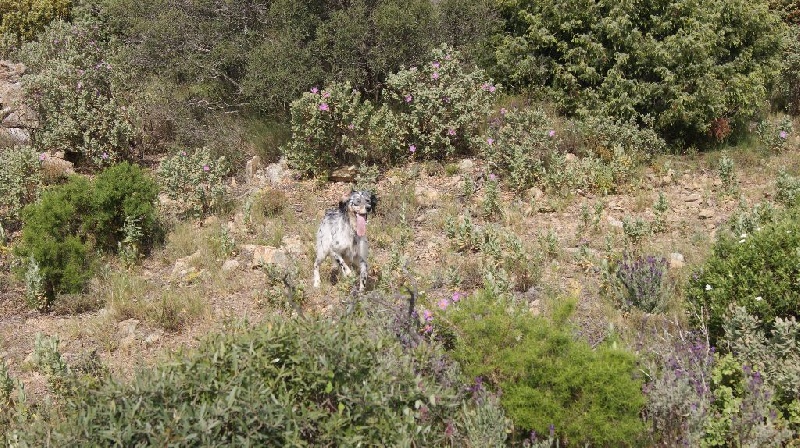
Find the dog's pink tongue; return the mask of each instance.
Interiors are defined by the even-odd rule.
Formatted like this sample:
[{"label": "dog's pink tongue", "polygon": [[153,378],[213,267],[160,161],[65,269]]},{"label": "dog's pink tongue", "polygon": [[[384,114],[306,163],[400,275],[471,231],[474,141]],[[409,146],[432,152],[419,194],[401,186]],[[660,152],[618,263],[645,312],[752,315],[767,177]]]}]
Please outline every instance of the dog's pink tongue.
[{"label": "dog's pink tongue", "polygon": [[356,231],[358,236],[364,236],[366,233],[366,220],[365,216],[356,214]]}]

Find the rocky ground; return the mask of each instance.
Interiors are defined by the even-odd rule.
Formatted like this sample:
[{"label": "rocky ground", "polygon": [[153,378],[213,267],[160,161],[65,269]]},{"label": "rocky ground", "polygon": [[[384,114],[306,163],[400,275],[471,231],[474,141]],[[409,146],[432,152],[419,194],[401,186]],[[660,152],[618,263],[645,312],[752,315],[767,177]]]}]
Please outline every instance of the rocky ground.
[{"label": "rocky ground", "polygon": [[[263,166],[256,160],[230,185],[231,197],[235,199],[229,210],[200,221],[178,224],[164,243],[137,266],[127,269],[113,262],[104,268],[81,301],[99,304],[82,313],[63,306],[46,315],[26,308],[21,284],[8,271],[10,255],[4,255],[4,273],[0,279],[0,354],[15,377],[22,379],[31,397],[43,397],[47,392],[46,380],[29,365],[36,334],[58,336],[67,361],[95,351],[116,377],[122,378],[179,350],[194,346],[206,333],[223,330],[233,318],[257,322],[271,313],[297,313],[296,309],[281,303],[286,284],[295,289],[294,297],[304,313],[326,313],[351,295],[351,284],[344,280],[330,284],[327,265],[321,290],[310,288],[316,226],[324,213],[349,187],[352,173],[342,173],[337,182],[295,180],[291,171],[279,164]],[[574,319],[588,339],[601,340],[610,322],[624,327],[626,318],[601,293],[603,258],[620,253],[627,247],[621,221],[628,216],[654,220],[653,206],[661,191],[669,204],[666,231],[644,238],[641,250],[668,258],[672,278],[677,282],[704,259],[717,233],[741,202],[751,205],[770,200],[775,191],[774,179],[780,167],[796,174],[800,165],[797,149],[782,154],[730,153],[734,161],[738,192],[734,194],[723,193],[716,165],[720,153],[662,157],[641,172],[639,180],[619,194],[604,196],[575,191],[563,197],[533,189],[522,195],[502,194],[503,214],[494,221],[523,240],[530,252],[556,250],[542,259],[542,281],[520,295],[530,303],[532,312],[543,312],[559,295],[576,293],[581,299]],[[371,285],[389,290],[409,280],[388,266],[401,259],[430,303],[454,292],[442,274],[471,255],[455,253],[443,229],[447,216],[457,216],[480,206],[483,168],[478,160],[461,160],[449,166],[416,163],[384,173],[375,184],[380,200],[377,214],[367,225],[371,244]],[[277,213],[255,219],[247,214],[248,200],[260,192],[279,203]],[[464,179],[470,178],[478,188],[473,197],[463,197]],[[270,274],[269,264],[291,273],[284,283]],[[468,291],[476,286],[465,278],[460,289]],[[578,230],[582,222],[592,222],[587,229]]]}]

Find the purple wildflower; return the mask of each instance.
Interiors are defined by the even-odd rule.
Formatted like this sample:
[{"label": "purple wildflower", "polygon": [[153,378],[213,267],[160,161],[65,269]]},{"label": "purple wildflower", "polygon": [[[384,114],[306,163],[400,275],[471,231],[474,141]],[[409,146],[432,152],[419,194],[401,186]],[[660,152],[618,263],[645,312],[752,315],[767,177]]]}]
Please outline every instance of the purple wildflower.
[{"label": "purple wildflower", "polygon": [[409,150],[411,153],[415,153],[416,150],[416,146],[412,144],[412,145],[409,146]]},{"label": "purple wildflower", "polygon": [[782,139],[786,139],[788,137],[788,133],[785,131],[780,131],[779,136]]},{"label": "purple wildflower", "polygon": [[322,96],[324,98],[328,98],[330,97],[330,93],[329,92],[323,91]]},{"label": "purple wildflower", "polygon": [[494,182],[497,181],[497,176],[493,173],[492,172],[489,176],[490,181]]},{"label": "purple wildflower", "polygon": [[433,62],[432,65],[435,69],[439,69],[440,67],[440,66],[439,62]]},{"label": "purple wildflower", "polygon": [[319,110],[322,111],[329,111],[329,105],[326,103],[321,103],[319,106]]},{"label": "purple wildflower", "polygon": [[494,142],[495,141],[491,138],[487,138],[487,141],[488,145],[492,145]]},{"label": "purple wildflower", "polygon": [[460,292],[454,292],[452,298],[452,302],[455,303],[459,302],[461,300],[462,296]]},{"label": "purple wildflower", "polygon": [[45,153],[41,153],[39,156],[39,161],[43,161],[47,158],[47,154]]},{"label": "purple wildflower", "polygon": [[501,108],[500,110],[500,114],[502,115],[506,115],[507,113],[507,109],[505,108]]},{"label": "purple wildflower", "polygon": [[489,88],[489,92],[492,93],[494,93],[496,91],[496,87],[493,85],[492,84]]},{"label": "purple wildflower", "polygon": [[429,310],[425,309],[426,310],[423,310],[422,316],[425,322],[431,322],[433,319],[433,312]]},{"label": "purple wildflower", "polygon": [[451,136],[455,136],[456,134],[456,133],[455,129],[450,128],[448,131],[448,135]]},{"label": "purple wildflower", "polygon": [[209,165],[203,165],[203,171],[207,172],[211,170],[210,169]]},{"label": "purple wildflower", "polygon": [[104,152],[101,155],[101,159],[106,160],[110,157],[109,156],[108,153]]},{"label": "purple wildflower", "polygon": [[408,103],[412,102],[413,98],[414,97],[410,94],[409,94],[405,96],[405,102]]},{"label": "purple wildflower", "polygon": [[312,87],[310,90],[311,93],[313,94],[317,94],[319,91],[317,87]]},{"label": "purple wildflower", "polygon": [[439,79],[439,74],[438,72],[434,72],[431,76],[432,79],[435,80]]},{"label": "purple wildflower", "polygon": [[449,300],[446,298],[442,298],[444,299],[439,300],[438,305],[441,310],[445,311],[450,304]]},{"label": "purple wildflower", "polygon": [[549,137],[555,137],[556,133],[556,131],[554,130],[549,130],[548,133]]}]

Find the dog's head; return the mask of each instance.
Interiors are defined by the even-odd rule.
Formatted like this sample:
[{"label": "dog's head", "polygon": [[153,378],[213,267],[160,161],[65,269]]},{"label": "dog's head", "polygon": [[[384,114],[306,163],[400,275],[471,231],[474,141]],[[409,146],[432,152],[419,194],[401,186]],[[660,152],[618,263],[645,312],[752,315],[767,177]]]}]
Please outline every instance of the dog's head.
[{"label": "dog's head", "polygon": [[356,233],[360,236],[366,235],[366,224],[369,214],[375,212],[377,204],[377,198],[374,193],[367,191],[351,191],[350,193],[343,196],[340,201],[339,206],[340,210],[346,213],[350,221],[351,226],[356,229]]}]

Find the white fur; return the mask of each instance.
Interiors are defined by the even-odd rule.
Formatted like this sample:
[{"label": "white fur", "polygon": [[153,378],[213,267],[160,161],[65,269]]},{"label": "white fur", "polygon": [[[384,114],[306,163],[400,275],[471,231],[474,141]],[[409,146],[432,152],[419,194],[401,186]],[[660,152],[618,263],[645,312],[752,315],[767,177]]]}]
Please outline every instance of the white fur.
[{"label": "white fur", "polygon": [[368,269],[367,261],[368,253],[367,235],[358,236],[355,226],[356,215],[361,214],[366,221],[368,213],[375,211],[375,197],[371,193],[363,191],[353,191],[340,202],[338,209],[327,210],[317,233],[316,246],[316,257],[314,265],[314,287],[318,288],[320,284],[319,267],[323,260],[329,256],[337,262],[345,276],[351,276],[352,268],[359,267],[359,289],[363,291],[366,284]]}]

